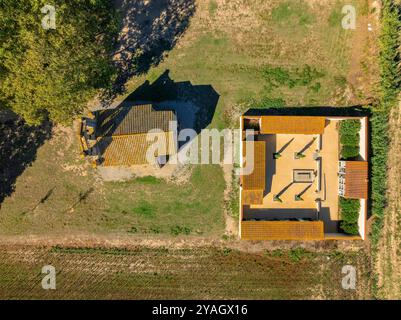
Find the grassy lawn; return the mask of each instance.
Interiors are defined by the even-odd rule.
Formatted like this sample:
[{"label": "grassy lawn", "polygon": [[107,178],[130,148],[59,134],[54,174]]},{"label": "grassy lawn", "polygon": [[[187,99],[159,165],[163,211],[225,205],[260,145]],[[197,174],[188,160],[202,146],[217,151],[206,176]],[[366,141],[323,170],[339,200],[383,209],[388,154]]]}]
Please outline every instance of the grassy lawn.
[{"label": "grassy lawn", "polygon": [[[315,1],[266,1],[256,0],[240,1],[200,0],[189,27],[174,49],[169,52],[161,64],[153,68],[145,75],[134,78],[129,82],[127,95],[133,91],[146,80],[153,82],[168,68],[173,81],[190,81],[194,84],[212,85],[220,96],[211,127],[221,128],[238,125],[238,116],[248,107],[262,101],[271,105],[336,105],[355,104],[359,102],[355,96],[344,94],[349,86],[347,79],[350,63],[350,50],[353,32],[341,29],[341,8],[343,4],[355,4],[360,14],[366,14],[364,9],[365,0],[319,2]],[[148,234],[157,235],[222,235],[224,228],[223,210],[225,185],[222,168],[216,166],[201,166],[193,168],[189,181],[181,185],[150,178],[118,183],[102,181],[93,168],[78,156],[78,146],[74,135],[70,129],[58,129],[51,139],[38,149],[37,160],[23,172],[16,182],[15,192],[0,205],[0,233],[5,234],[52,234],[76,232]],[[233,210],[237,210],[235,194],[231,194],[229,203]]]},{"label": "grassy lawn", "polygon": [[[222,231],[223,225],[221,190],[224,190],[225,185],[220,166],[196,166],[189,182],[179,186],[153,178],[140,178],[127,182],[109,182],[105,184],[106,190],[106,201],[108,205],[104,214],[109,219],[118,225],[124,224],[131,227],[128,232],[135,233],[150,233],[154,234],[167,233],[172,235],[185,234],[205,235],[216,234]],[[178,187],[181,192],[176,192]]]},{"label": "grassy lawn", "polygon": [[[139,248],[128,250],[124,249],[46,248],[22,247],[14,248],[0,247],[0,298],[15,299],[25,298],[58,299],[286,299],[367,299],[371,297],[369,274],[369,260],[363,252],[349,253],[345,254],[334,251],[327,253],[312,253],[297,249],[289,252],[273,251],[262,253],[246,253],[226,248],[219,248],[202,247],[193,249]],[[342,267],[345,263],[353,265],[358,269],[356,290],[345,290],[341,289]],[[43,265],[52,264],[56,269],[56,290],[42,290],[41,285],[42,276],[40,272]]]},{"label": "grassy lawn", "polygon": [[[189,28],[179,43],[159,66],[153,69],[145,76],[133,79],[129,84],[129,89],[133,90],[146,79],[152,82],[168,68],[174,81],[190,81],[194,84],[211,84],[220,96],[212,126],[222,128],[232,124],[237,125],[236,117],[245,107],[241,103],[255,100],[266,99],[275,103],[291,106],[306,105],[342,105],[359,103],[358,99],[345,95],[350,63],[350,49],[352,45],[352,31],[341,29],[341,9],[344,4],[353,4],[361,15],[366,14],[366,1],[329,1],[322,3],[315,1],[311,4],[307,1],[207,1],[197,1],[197,10]],[[319,75],[303,72],[309,68]],[[287,81],[282,81],[282,74],[287,74]]]},{"label": "grassy lawn", "polygon": [[78,157],[77,145],[66,138],[71,134],[63,131],[55,134],[51,141],[39,149],[37,159],[31,167],[27,168],[17,181],[17,188],[11,197],[5,199],[0,210],[0,233],[5,234],[45,234],[73,232],[90,232],[105,233],[109,232],[166,234],[175,235],[181,234],[202,235],[210,235],[221,234],[224,227],[222,209],[225,184],[222,171],[219,166],[196,166],[189,181],[180,185],[151,177],[140,178],[125,182],[103,182],[97,175],[95,170]]}]

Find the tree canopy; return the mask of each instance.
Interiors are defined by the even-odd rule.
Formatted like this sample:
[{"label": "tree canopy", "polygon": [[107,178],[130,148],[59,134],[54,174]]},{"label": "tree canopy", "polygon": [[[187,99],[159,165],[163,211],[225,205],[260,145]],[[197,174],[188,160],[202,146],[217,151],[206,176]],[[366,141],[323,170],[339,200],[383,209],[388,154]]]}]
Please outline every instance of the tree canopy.
[{"label": "tree canopy", "polygon": [[47,4],[48,0],[0,0],[0,104],[11,109],[22,117],[30,124],[38,124],[47,117],[56,122],[68,123],[83,111],[89,99],[95,95],[100,89],[110,87],[116,73],[112,60],[112,53],[114,42],[118,29],[118,18],[110,0],[56,0],[52,2],[56,10],[56,29],[45,29],[42,25],[42,20],[46,14],[41,12],[41,8]]}]

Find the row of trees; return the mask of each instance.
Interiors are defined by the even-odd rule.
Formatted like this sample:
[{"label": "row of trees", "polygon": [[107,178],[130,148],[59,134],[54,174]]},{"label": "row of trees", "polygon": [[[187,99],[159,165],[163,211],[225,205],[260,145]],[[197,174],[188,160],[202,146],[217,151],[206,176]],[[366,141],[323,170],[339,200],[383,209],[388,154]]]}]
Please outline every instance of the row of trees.
[{"label": "row of trees", "polygon": [[116,74],[112,61],[112,52],[116,35],[119,27],[114,8],[109,0],[72,0],[68,1],[60,0],[53,1],[55,9],[55,29],[47,29],[43,27],[42,20],[49,18],[50,11],[42,13],[41,9],[49,2],[45,0],[0,0],[0,106],[7,107],[20,115],[30,124],[38,124],[48,117],[53,121],[64,123],[70,122],[73,117],[81,113],[88,101],[92,97],[101,89],[110,87]]},{"label": "row of trees", "polygon": [[380,58],[379,56],[381,82],[380,83],[380,98],[378,103],[372,107],[371,127],[372,131],[372,155],[371,160],[372,166],[371,170],[372,172],[371,185],[372,210],[375,220],[372,229],[371,239],[374,248],[376,247],[382,227],[383,222],[384,210],[387,203],[386,196],[387,164],[389,142],[388,127],[389,114],[391,109],[397,105],[400,91],[401,76],[400,67],[400,46],[401,44],[399,35],[401,30],[401,4],[393,0],[383,0],[382,5],[380,49]]}]

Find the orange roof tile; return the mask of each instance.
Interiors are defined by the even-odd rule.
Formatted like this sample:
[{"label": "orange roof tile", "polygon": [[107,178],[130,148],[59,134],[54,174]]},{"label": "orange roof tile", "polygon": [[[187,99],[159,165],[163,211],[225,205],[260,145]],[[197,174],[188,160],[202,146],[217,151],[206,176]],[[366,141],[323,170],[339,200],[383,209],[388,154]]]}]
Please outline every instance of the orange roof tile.
[{"label": "orange roof tile", "polygon": [[253,205],[262,204],[263,202],[263,190],[242,190],[242,194],[243,204],[248,205]]},{"label": "orange roof tile", "polygon": [[264,134],[321,134],[324,132],[325,122],[325,117],[313,116],[261,116],[261,133]]},{"label": "orange roof tile", "polygon": [[344,196],[345,198],[364,199],[368,198],[368,161],[345,161],[345,189]]},{"label": "orange roof tile", "polygon": [[252,142],[250,141],[244,142],[243,143],[243,156],[245,160],[244,166],[246,166],[246,159],[253,160],[253,169],[251,173],[246,175],[242,175],[242,186],[244,190],[265,190],[266,165],[266,150],[265,141],[253,141],[253,151],[253,155],[247,155],[246,150],[246,145]]},{"label": "orange roof tile", "polygon": [[[127,166],[143,164],[148,164],[147,157],[147,149],[153,144],[160,140],[152,140],[148,141],[147,136],[157,139],[162,139],[161,149],[155,156],[171,155],[176,153],[174,137],[173,132],[163,132],[160,137],[158,133],[126,135],[122,136],[107,136],[100,139],[98,146],[102,155],[103,161],[102,166]],[[165,139],[165,143],[163,142],[163,138]]]},{"label": "orange roof tile", "polygon": [[108,109],[97,111],[97,121],[96,136],[113,136],[131,134],[146,133],[153,129],[159,129],[165,131],[170,131],[169,123],[175,119],[174,111],[165,110],[155,111],[152,105],[148,104],[149,105],[140,105],[128,107],[119,107],[112,109]]},{"label": "orange roof tile", "polygon": [[324,228],[323,221],[241,221],[241,239],[248,240],[324,240]]}]

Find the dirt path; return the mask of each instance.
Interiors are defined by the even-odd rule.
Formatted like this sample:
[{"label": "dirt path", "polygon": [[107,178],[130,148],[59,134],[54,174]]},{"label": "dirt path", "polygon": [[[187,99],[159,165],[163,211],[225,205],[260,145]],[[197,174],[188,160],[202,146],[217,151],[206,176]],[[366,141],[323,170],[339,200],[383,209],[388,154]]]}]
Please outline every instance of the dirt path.
[{"label": "dirt path", "polygon": [[388,207],[385,213],[384,224],[378,250],[378,254],[376,264],[376,272],[379,277],[378,282],[379,290],[378,294],[380,298],[391,299],[401,299],[401,257],[400,253],[401,243],[401,156],[400,152],[401,148],[401,102],[398,108],[393,109],[390,119],[390,132],[389,136],[391,137],[388,161],[389,168],[388,175]]},{"label": "dirt path", "polygon": [[206,247],[229,248],[245,252],[255,253],[278,249],[283,250],[301,247],[309,251],[328,251],[333,252],[333,250],[346,251],[357,251],[364,250],[364,243],[357,243],[350,245],[349,241],[327,241],[315,242],[311,241],[307,242],[291,241],[243,241],[235,239],[225,240],[220,238],[187,236],[177,237],[153,237],[112,234],[103,235],[99,234],[60,234],[58,235],[42,235],[0,236],[0,243],[5,246],[50,246],[81,247],[130,248],[143,247],[158,248],[166,247],[174,249]]}]

